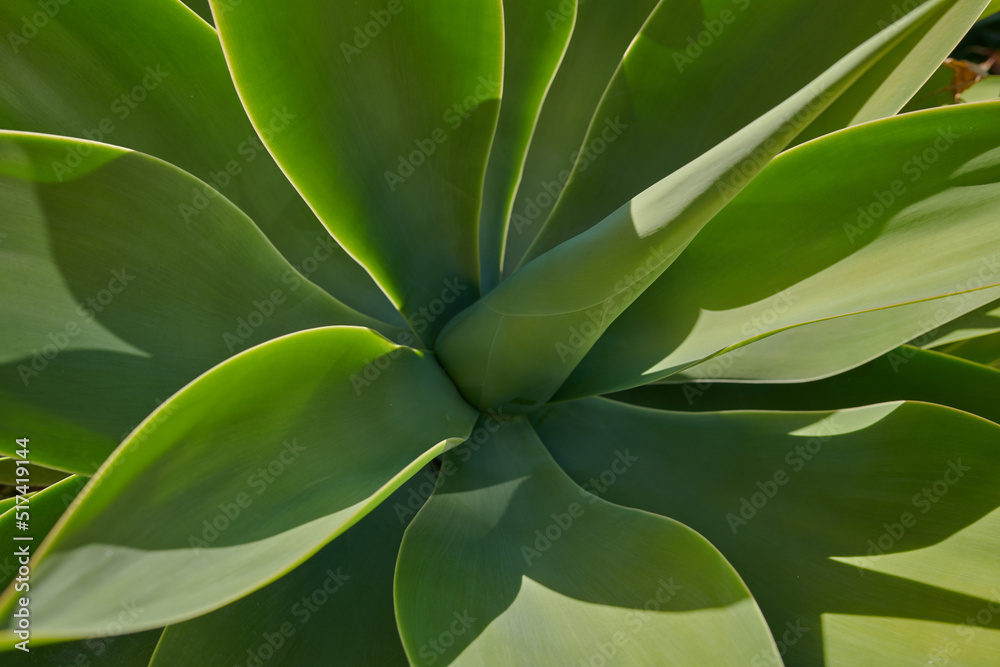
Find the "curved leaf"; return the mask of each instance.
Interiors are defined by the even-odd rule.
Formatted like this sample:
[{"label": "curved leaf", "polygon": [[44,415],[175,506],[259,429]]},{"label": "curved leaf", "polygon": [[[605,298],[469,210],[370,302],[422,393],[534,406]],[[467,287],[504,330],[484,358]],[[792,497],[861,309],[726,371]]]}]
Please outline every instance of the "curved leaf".
[{"label": "curved leaf", "polygon": [[[0,8],[0,32],[11,46],[0,50],[0,71],[6,72],[0,94],[0,128],[68,136],[120,145],[158,157],[186,170],[213,187],[191,186],[171,207],[186,221],[197,221],[217,190],[248,214],[291,263],[338,299],[368,314],[401,326],[398,314],[361,267],[338,247],[271,158],[247,117],[236,94],[215,31],[176,0],[124,3],[113,0],[66,0],[42,7],[34,0],[6,0]],[[298,121],[291,112],[278,104],[259,125],[261,136],[284,132]],[[51,158],[59,173],[71,175],[87,155],[71,147]]]},{"label": "curved leaf", "polygon": [[[746,0],[665,0],[660,3],[630,47],[596,111],[565,190],[526,256],[528,261],[596,224],[630,199],[710,149],[769,111],[841,60],[852,46],[890,33],[895,38],[890,48],[871,54],[849,85],[836,91],[825,109],[796,130],[796,142],[857,123],[893,115],[906,103],[965,34],[981,12],[987,0],[929,0],[904,20],[902,15],[919,4],[887,0],[868,1],[848,11],[834,3],[816,3],[809,0],[771,0],[763,3]],[[624,131],[608,134],[608,118]],[[754,67],[737,66],[750,55]]]},{"label": "curved leaf", "polygon": [[[69,473],[31,463],[29,477],[30,485],[36,487],[48,487],[68,477]],[[19,476],[16,471],[21,458],[3,457],[0,461],[0,485],[16,485],[18,479],[26,479]],[[16,445],[10,448],[15,449]]]},{"label": "curved leaf", "polygon": [[[0,392],[14,399],[2,401],[3,432],[19,437],[29,435],[50,444],[35,453],[35,463],[90,475],[135,425],[175,391],[213,365],[254,344],[298,330],[332,324],[355,324],[382,328],[390,336],[397,332],[343,305],[296,272],[243,213],[215,191],[200,216],[186,221],[176,210],[193,189],[209,187],[183,171],[151,157],[102,144],[42,135],[0,132],[0,195],[6,214],[0,221],[0,231],[7,235],[0,247],[0,273],[7,284],[20,286],[0,303]],[[84,155],[72,175],[62,174],[56,160],[69,152]],[[15,446],[12,438],[0,443],[4,452]]]},{"label": "curved leaf", "polygon": [[479,250],[483,293],[487,293],[499,284],[504,242],[508,230],[507,224],[517,187],[522,175],[527,148],[536,129],[540,107],[552,84],[554,76],[563,58],[576,20],[577,0],[505,0],[503,4],[504,32],[504,61],[502,103],[485,176],[480,222]]},{"label": "curved leaf", "polygon": [[393,610],[392,583],[396,557],[406,524],[433,488],[434,470],[425,467],[424,473],[413,478],[346,532],[293,571],[259,591],[207,615],[166,628],[150,667],[169,667],[198,664],[243,665],[257,660],[272,667],[327,664],[354,665],[407,665],[398,634]]},{"label": "curved leaf", "polygon": [[[596,109],[619,63],[658,0],[633,0],[626,3],[587,0],[578,3],[570,41],[538,115],[537,125],[526,154],[524,168],[513,202],[513,209],[507,212],[509,219],[505,237],[503,275],[510,275],[544,221],[568,180],[590,122],[590,110]],[[574,18],[568,11],[561,11],[566,5],[561,5],[560,10],[546,16],[553,29],[560,29]]]},{"label": "curved leaf", "polygon": [[[204,614],[248,594],[292,569],[356,522],[454,440],[466,437],[474,423],[476,413],[465,404],[432,358],[409,348],[396,346],[367,329],[332,326],[288,335],[242,353],[206,373],[154,412],[100,469],[78,502],[34,557],[31,605],[33,637],[63,640],[88,636],[116,617],[124,600],[144,610],[132,630],[155,628]],[[10,590],[1,601],[7,614],[14,600]]]},{"label": "curved leaf", "polygon": [[1000,392],[1000,371],[938,353],[904,345],[860,367],[824,380],[807,383],[772,384],[718,382],[703,380],[680,384],[652,384],[615,394],[611,398],[642,406],[673,411],[791,410],[824,410],[857,407],[892,401],[907,400],[934,403],[967,411],[1000,424],[1000,407],[996,399]]},{"label": "curved leaf", "polygon": [[496,289],[450,322],[435,344],[440,358],[466,397],[475,405],[525,411],[546,403],[615,318],[636,299],[681,254],[702,228],[804,127],[865,72],[871,60],[892,49],[912,25],[920,24],[934,4],[927,4],[862,45],[806,87],[717,146],[628,202],[605,220],[526,265]]},{"label": "curved leaf", "polygon": [[762,381],[804,381],[823,377],[857,366],[1000,296],[1000,220],[993,212],[993,202],[1000,193],[1000,129],[994,121],[1000,103],[937,109],[866,124],[815,140],[780,156],[696,237],[679,259],[610,326],[560,392],[562,398],[596,394],[639,385],[676,373],[728,349],[728,355],[684,372],[690,377]]},{"label": "curved leaf", "polygon": [[[477,225],[484,173],[499,108],[503,47],[501,0],[469,3],[463,0],[327,2],[323,0],[299,1],[292,12],[282,0],[262,0],[236,8],[227,0],[212,0],[216,21],[236,86],[256,127],[265,127],[276,106],[296,116],[296,123],[263,139],[277,161],[334,236],[364,266],[415,327],[429,342],[449,316],[474,300],[478,281]],[[461,286],[460,293],[445,297],[454,282]],[[430,318],[419,316],[422,308],[435,314]]]},{"label": "curved leaf", "polygon": [[[980,613],[1000,605],[1000,561],[996,557],[1000,532],[1000,426],[964,413],[920,403],[891,403],[834,412],[794,413],[675,413],[638,408],[599,398],[560,405],[535,419],[540,436],[569,474],[613,502],[677,517],[716,545],[744,578],[764,612],[787,665],[945,664],[988,665],[1000,649],[1000,615]],[[639,462],[621,484],[601,472],[623,447]]]},{"label": "curved leaf", "polygon": [[[22,499],[15,499],[15,505],[0,515],[0,537],[4,544],[13,545],[3,556],[0,562],[0,590],[7,589],[18,575],[18,569],[21,564],[14,552],[20,547],[29,545],[31,552],[42,541],[79,493],[86,481],[85,477],[73,476]],[[31,586],[30,577],[25,583]],[[15,536],[22,538],[31,538],[18,540]]]},{"label": "curved leaf", "polygon": [[911,344],[926,348],[930,348],[952,344],[1000,332],[1000,303],[993,302],[972,311],[941,326],[914,340]]},{"label": "curved leaf", "polygon": [[1000,333],[984,336],[962,341],[944,347],[937,351],[947,354],[969,360],[980,364],[1000,368]]},{"label": "curved leaf", "polygon": [[[747,664],[753,658],[778,662],[776,649],[756,605],[738,576],[713,547],[694,531],[672,520],[604,502],[572,483],[552,460],[524,417],[503,424],[482,420],[479,437],[445,457],[437,489],[407,529],[400,551],[395,584],[396,606],[401,637],[411,663],[418,665],[492,665],[505,664],[572,665],[613,660],[620,664]],[[611,454],[606,464],[628,470],[633,460]],[[706,643],[706,632],[717,639]]]},{"label": "curved leaf", "polygon": [[29,646],[30,650],[27,654],[15,649],[3,655],[4,664],[13,667],[60,667],[64,666],[101,667],[147,667],[162,633],[162,628],[139,633],[126,635],[113,635],[103,634],[94,636],[82,641],[39,645],[33,639]]}]

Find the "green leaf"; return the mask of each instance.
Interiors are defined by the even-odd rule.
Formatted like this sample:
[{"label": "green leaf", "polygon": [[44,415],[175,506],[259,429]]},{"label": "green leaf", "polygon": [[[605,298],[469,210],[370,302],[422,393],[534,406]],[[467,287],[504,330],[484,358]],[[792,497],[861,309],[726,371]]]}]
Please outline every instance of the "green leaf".
[{"label": "green leaf", "polygon": [[427,467],[355,525],[292,572],[264,588],[215,612],[166,629],[150,667],[169,667],[200,664],[237,665],[255,664],[255,659],[271,667],[310,665],[407,665],[394,617],[392,582],[398,549],[407,523],[434,489],[434,469]]},{"label": "green leaf", "polygon": [[972,103],[994,101],[1000,97],[1000,76],[993,75],[985,78],[973,86],[962,94],[963,102]]},{"label": "green leaf", "polygon": [[[697,158],[800,90],[844,57],[850,48],[882,33],[893,35],[891,47],[871,54],[848,85],[836,90],[827,108],[797,128],[797,142],[864,121],[893,115],[908,101],[965,34],[981,12],[986,0],[931,0],[920,7],[918,21],[902,15],[919,4],[885,0],[868,1],[847,11],[834,3],[793,0],[754,3],[749,0],[670,0],[660,3],[630,47],[595,113],[569,183],[525,258],[530,260],[594,225],[642,191]],[[619,130],[609,133],[609,119]]]},{"label": "green leaf", "polygon": [[985,18],[994,14],[1000,11],[1000,0],[991,0],[989,4],[986,8],[981,17],[981,18]]},{"label": "green leaf", "polygon": [[[673,413],[634,407],[599,398],[559,405],[536,418],[539,435],[568,474],[613,502],[672,516],[698,531],[719,548],[742,576],[761,607],[788,665],[866,665],[941,664],[990,665],[1000,649],[1000,588],[1000,538],[1000,460],[997,456],[1000,426],[954,410],[920,403],[891,403],[834,412],[794,413]],[[617,451],[626,450],[637,464],[617,477],[607,467]]]},{"label": "green leaf", "polygon": [[[807,382],[855,367],[1000,296],[1000,220],[991,210],[1000,190],[1000,129],[994,119],[1000,104],[958,106],[906,115],[851,128],[800,146],[780,156],[696,237],[678,260],[606,332],[558,395],[562,398],[589,395],[640,385],[684,370],[687,378]],[[693,368],[689,367],[728,349],[728,354]]]},{"label": "green leaf", "polygon": [[[4,403],[1,451],[11,453],[15,438],[32,437],[48,444],[33,451],[34,463],[91,475],[125,436],[162,401],[211,366],[250,346],[298,330],[333,324],[354,324],[381,328],[389,336],[398,332],[344,306],[298,273],[243,213],[215,191],[200,216],[185,222],[176,210],[192,190],[209,187],[183,171],[149,156],[105,145],[42,135],[0,132],[0,194],[6,214],[0,221],[0,231],[7,235],[0,247],[0,275],[5,283],[20,286],[0,303],[0,391],[16,400]],[[62,174],[54,162],[66,153],[82,154],[80,166],[70,174]]]},{"label": "green leaf", "polygon": [[[143,609],[133,630],[155,628],[201,615],[242,597],[291,570],[361,518],[426,463],[469,433],[477,414],[465,404],[432,358],[420,352],[393,344],[367,329],[331,326],[292,334],[243,352],[206,373],[154,412],[102,467],[73,510],[67,514],[34,560],[31,604],[33,637],[70,640],[97,632],[120,613],[123,600]],[[5,615],[11,611],[11,592],[1,600]]]},{"label": "green leaf", "polygon": [[650,384],[613,395],[614,399],[648,407],[674,411],[791,410],[824,410],[857,407],[892,401],[907,400],[934,403],[967,411],[1000,424],[1000,406],[996,399],[1000,392],[1000,371],[938,353],[904,345],[856,369],[816,382],[783,384],[727,383],[708,380],[677,384]]},{"label": "green leaf", "polygon": [[83,641],[40,645],[33,639],[29,645],[30,652],[24,653],[18,650],[10,651],[3,656],[4,664],[13,667],[63,667],[147,667],[162,633],[162,628],[139,633],[126,635],[104,635],[91,637]]},{"label": "green leaf", "polygon": [[[0,590],[7,589],[18,574],[20,563],[14,553],[19,547],[28,546],[31,553],[35,552],[38,546],[53,527],[82,489],[87,480],[79,476],[73,476],[53,484],[47,488],[27,496],[27,502],[15,499],[15,505],[7,509],[0,518],[0,538],[3,544],[12,546],[3,555],[0,565]],[[25,582],[30,587],[32,583],[29,576]],[[31,538],[26,540],[16,538]]]},{"label": "green leaf", "polygon": [[[0,8],[0,34],[10,46],[0,49],[0,71],[7,73],[0,91],[0,128],[75,137],[110,143],[153,155],[186,170],[212,186],[252,218],[285,257],[313,281],[350,306],[394,324],[403,325],[396,311],[361,267],[338,247],[269,155],[239,102],[215,31],[176,0],[145,2],[115,2],[108,0],[59,0],[47,11],[35,0],[5,0]],[[187,189],[171,206],[185,222],[198,222],[214,192],[199,185]],[[257,125],[262,136],[283,132],[300,121],[280,103]],[[75,171],[85,155],[72,147],[51,157],[64,175]]]},{"label": "green leaf", "polygon": [[975,362],[979,364],[1000,368],[1000,332],[989,335],[965,340],[942,347],[938,351]]},{"label": "green leaf", "polygon": [[893,30],[885,30],[863,44],[806,87],[711,150],[625,204],[605,220],[526,265],[495,290],[451,321],[435,345],[443,364],[467,398],[475,405],[525,411],[546,403],[611,322],[659,276],[725,204],[813,119],[867,70],[871,60],[892,49],[912,26],[920,25],[934,5],[930,3],[903,18]]},{"label": "green leaf", "polygon": [[[627,3],[593,2],[579,2],[570,42],[539,114],[536,130],[532,137],[510,218],[505,243],[503,272],[505,276],[513,272],[554,205],[569,178],[590,125],[592,110],[597,108],[616,69],[657,2],[653,0],[633,0]],[[553,28],[561,27],[572,19],[566,11],[547,16]],[[615,132],[614,119],[609,119]]]},{"label": "green leaf", "polygon": [[1000,302],[991,302],[960,317],[950,321],[918,338],[911,341],[912,345],[929,348],[942,346],[1000,332]]},{"label": "green leaf", "polygon": [[[754,658],[774,664],[780,660],[756,604],[735,572],[713,547],[698,534],[673,520],[604,502],[571,482],[552,460],[524,417],[502,424],[484,418],[477,430],[483,434],[445,457],[436,491],[406,530],[396,571],[395,594],[400,633],[411,664],[497,665],[502,664],[565,665],[614,663],[690,665],[747,664]],[[606,464],[629,467],[632,461],[612,453]],[[706,632],[717,640],[705,642]]]},{"label": "green leaf", "polygon": [[954,94],[952,90],[952,85],[954,78],[954,71],[942,64],[932,75],[924,85],[902,109],[899,113],[907,113],[920,110],[955,104]]},{"label": "green leaf", "polygon": [[555,74],[564,56],[576,20],[577,0],[506,0],[503,4],[504,32],[504,65],[501,109],[486,171],[480,219],[479,249],[483,292],[488,292],[499,284],[504,241],[516,189],[521,178],[528,145],[536,131],[540,106],[550,89]]},{"label": "green leaf", "polygon": [[67,477],[69,473],[33,464],[27,467],[29,474],[23,478],[15,472],[23,460],[15,457],[0,458],[0,484],[13,486],[17,484],[19,480],[28,480],[29,485],[35,487],[47,487]]},{"label": "green leaf", "polygon": [[6,513],[9,509],[13,507],[16,501],[16,497],[3,498],[5,499],[0,500],[0,515]]},{"label": "green leaf", "polygon": [[206,22],[211,25],[213,22],[209,0],[183,0],[181,1]]},{"label": "green leaf", "polygon": [[299,1],[292,12],[282,0],[262,0],[236,8],[227,0],[213,0],[212,6],[236,86],[255,125],[264,126],[277,106],[296,116],[297,122],[264,140],[277,161],[334,236],[364,266],[415,327],[430,342],[449,316],[475,300],[478,290],[477,224],[485,169],[498,114],[503,62],[501,1],[436,0],[432,2],[369,0],[335,4],[320,0]]}]

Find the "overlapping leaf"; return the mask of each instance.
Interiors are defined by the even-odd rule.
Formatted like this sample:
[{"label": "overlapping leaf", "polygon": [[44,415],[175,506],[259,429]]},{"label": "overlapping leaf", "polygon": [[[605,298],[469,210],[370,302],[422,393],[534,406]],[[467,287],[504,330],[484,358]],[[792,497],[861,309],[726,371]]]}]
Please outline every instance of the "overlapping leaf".
[{"label": "overlapping leaf", "polygon": [[298,119],[285,130],[263,138],[279,164],[334,236],[363,264],[424,338],[430,342],[449,316],[475,300],[478,293],[478,218],[485,169],[498,114],[502,75],[503,34],[501,1],[433,0],[429,2],[366,0],[354,3],[298,2],[293,12],[280,0],[257,1],[248,12],[223,0],[212,1],[214,13],[236,86],[256,127],[265,127],[275,107],[286,109]]},{"label": "overlapping leaf", "polygon": [[700,231],[783,147],[866,72],[872,60],[892,50],[915,26],[921,26],[936,9],[930,2],[861,45],[807,86],[717,146],[647,190],[600,223],[531,262],[451,322],[436,344],[443,363],[469,401],[481,406],[504,406],[514,410],[530,410],[546,402],[605,330],[670,265]]},{"label": "overlapping leaf", "polygon": [[693,378],[769,381],[804,381],[824,377],[858,365],[1000,297],[1000,220],[993,212],[1000,190],[1000,130],[994,121],[999,104],[959,106],[911,114],[845,130],[791,150],[777,159],[700,233],[677,261],[609,328],[561,391],[561,396],[580,396],[638,385],[670,375],[733,347],[750,344],[685,372]]},{"label": "overlapping leaf", "polygon": [[732,383],[703,380],[680,383],[660,383],[647,385],[613,395],[614,399],[657,409],[680,411],[786,410],[821,410],[849,408],[901,400],[935,403],[970,412],[1000,424],[1000,406],[996,399],[1000,392],[1000,371],[944,354],[907,346],[902,346],[856,369],[817,382],[780,384]]},{"label": "overlapping leaf", "polygon": [[[299,564],[362,517],[456,438],[466,438],[476,418],[432,359],[422,353],[393,344],[369,330],[350,327],[329,327],[291,334],[252,349],[214,368],[158,409],[101,468],[79,502],[54,531],[32,565],[32,632],[38,640],[86,637],[101,630],[129,604],[143,609],[131,630],[151,629],[204,614],[258,589]],[[9,589],[2,601],[8,614],[15,595]]]},{"label": "overlapping leaf", "polygon": [[[715,544],[745,580],[763,610],[787,665],[937,664],[989,665],[1000,648],[1000,588],[1000,562],[996,558],[1000,521],[1000,425],[945,408],[917,403],[891,403],[834,412],[792,413],[753,412],[688,414],[649,410],[598,398],[554,407],[535,419],[540,437],[571,476],[610,501],[676,517]],[[637,461],[619,480],[602,471],[623,448]]]},{"label": "overlapping leaf", "polygon": [[316,664],[369,665],[407,665],[396,627],[392,593],[393,572],[404,528],[434,488],[434,471],[429,467],[402,487],[353,527],[292,572],[264,588],[213,613],[167,628],[149,667],[172,667],[185,664],[251,664],[257,661],[276,667]]},{"label": "overlapping leaf", "polygon": [[503,4],[504,28],[504,59],[502,104],[485,177],[480,220],[479,251],[483,293],[492,290],[499,283],[504,241],[507,231],[507,223],[517,187],[521,178],[528,145],[535,133],[539,110],[562,60],[576,22],[577,0],[506,0]]},{"label": "overlapping leaf", "polygon": [[914,11],[923,14],[919,21],[899,22],[905,13],[919,4],[882,0],[860,4],[848,11],[834,4],[797,0],[754,2],[747,0],[663,0],[633,41],[594,114],[586,138],[573,148],[580,151],[566,188],[526,258],[534,258],[609,216],[625,202],[693,160],[796,93],[847,54],[850,48],[882,33],[899,31],[890,49],[871,54],[852,85],[833,92],[828,108],[801,125],[799,140],[898,112],[954,47],[985,5],[985,0],[930,0]]},{"label": "overlapping leaf", "polygon": [[[398,315],[364,271],[338,247],[273,161],[239,102],[215,32],[176,0],[124,3],[113,0],[73,0],[40,5],[32,0],[8,0],[0,8],[0,33],[11,48],[0,49],[0,71],[4,72],[0,96],[0,128],[62,135],[110,143],[156,156],[186,170],[213,187],[191,186],[175,207],[185,222],[199,218],[216,190],[221,192],[254,220],[288,260],[334,296],[361,311],[399,325]],[[282,133],[297,122],[296,114],[277,103],[258,126],[261,137]],[[85,156],[72,149],[51,157],[62,174],[76,169]],[[200,10],[207,11],[207,2],[200,1]]]},{"label": "overlapping leaf", "polygon": [[[524,417],[504,424],[483,420],[472,441],[445,457],[437,490],[407,529],[400,552],[395,587],[400,634],[412,665],[576,664],[612,660],[625,664],[747,664],[754,659],[777,662],[777,651],[755,603],[730,565],[698,534],[673,520],[609,504],[576,485],[556,466]],[[605,465],[626,475],[634,462],[627,454],[611,452]],[[717,639],[704,642],[706,633]]]},{"label": "overlapping leaf", "polygon": [[[0,229],[6,236],[0,248],[0,276],[12,288],[0,304],[0,364],[0,451],[10,453],[27,433],[47,444],[33,454],[35,463],[89,475],[144,417],[188,382],[217,363],[257,343],[298,330],[332,324],[383,325],[339,303],[296,271],[240,210],[193,176],[151,157],[102,144],[23,133],[1,133],[0,138],[0,187],[5,205]],[[194,190],[213,193],[200,215],[186,221],[180,211]],[[65,174],[59,162],[67,153],[80,156],[80,165]],[[381,327],[387,335],[399,333],[389,327]]]}]

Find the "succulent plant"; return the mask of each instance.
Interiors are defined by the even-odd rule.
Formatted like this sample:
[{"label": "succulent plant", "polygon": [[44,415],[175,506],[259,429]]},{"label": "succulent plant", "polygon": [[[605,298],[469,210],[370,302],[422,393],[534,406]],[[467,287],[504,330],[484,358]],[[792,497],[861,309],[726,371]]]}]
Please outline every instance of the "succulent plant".
[{"label": "succulent plant", "polygon": [[0,475],[19,495],[1,502],[3,664],[106,665],[807,665],[995,664],[1000,647],[1000,341],[1000,100],[901,113],[985,10],[988,0],[878,0],[846,4],[791,0],[353,0],[216,0],[187,7],[176,0],[5,0],[0,13],[0,274],[3,278]]}]

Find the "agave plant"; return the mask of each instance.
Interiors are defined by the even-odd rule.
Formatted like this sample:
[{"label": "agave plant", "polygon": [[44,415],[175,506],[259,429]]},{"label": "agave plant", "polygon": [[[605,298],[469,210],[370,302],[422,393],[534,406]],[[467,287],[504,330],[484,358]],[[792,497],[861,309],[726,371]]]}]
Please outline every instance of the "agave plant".
[{"label": "agave plant", "polygon": [[987,0],[873,0],[848,5],[797,0],[355,0],[211,0],[210,23],[176,0],[6,0],[0,10],[0,220],[3,281],[2,470],[25,497],[3,501],[3,664],[68,665],[825,665],[995,664],[1000,646],[1000,371],[987,365],[1000,358],[1000,101],[960,104],[899,115],[987,7]]}]

